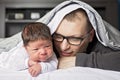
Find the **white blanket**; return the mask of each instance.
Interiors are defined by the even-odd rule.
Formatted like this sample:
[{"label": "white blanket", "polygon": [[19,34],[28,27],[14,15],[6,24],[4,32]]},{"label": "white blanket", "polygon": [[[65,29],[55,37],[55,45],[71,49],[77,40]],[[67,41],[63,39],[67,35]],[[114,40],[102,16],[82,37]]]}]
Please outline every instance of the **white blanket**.
[{"label": "white blanket", "polygon": [[120,80],[120,72],[114,71],[104,70],[92,68],[84,67],[71,67],[73,68],[64,69],[60,69],[55,71],[42,74],[38,75],[40,76],[35,77],[31,77],[28,72],[27,70],[23,71],[13,71],[4,69],[0,69],[0,80]]},{"label": "white blanket", "polygon": [[34,79],[35,80],[40,80],[38,79],[47,80],[119,80],[120,76],[120,72],[111,71],[98,69],[85,67],[72,67],[74,68],[69,68],[65,70],[64,69],[62,70],[63,69],[55,71],[51,73],[50,72],[39,76]]},{"label": "white blanket", "polygon": [[27,70],[21,71],[15,71],[2,68],[0,68],[0,80],[30,80],[30,78]]}]

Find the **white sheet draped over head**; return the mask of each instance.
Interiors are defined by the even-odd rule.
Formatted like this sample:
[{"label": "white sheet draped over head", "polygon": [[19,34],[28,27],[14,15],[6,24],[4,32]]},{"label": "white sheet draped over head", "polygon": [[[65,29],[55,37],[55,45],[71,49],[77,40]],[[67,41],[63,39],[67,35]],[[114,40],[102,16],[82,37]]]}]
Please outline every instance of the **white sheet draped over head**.
[{"label": "white sheet draped over head", "polygon": [[99,41],[105,46],[107,46],[111,48],[120,50],[120,32],[112,26],[103,20],[96,10],[94,9],[89,5],[81,1],[75,0],[70,0],[66,1],[62,3],[57,6],[50,12],[41,19],[37,21],[39,22],[39,21],[43,22],[49,26],[52,34],[54,33],[62,19],[63,19],[64,16],[72,11],[77,9],[80,8],[84,9],[88,15],[90,21],[92,25],[95,30],[98,41]]},{"label": "white sheet draped over head", "polygon": [[[81,1],[75,0],[67,0],[69,1],[65,1],[57,6],[48,13],[43,17],[36,22],[42,22],[46,24],[50,27],[51,33],[53,34],[57,28],[59,24],[65,15],[71,12],[72,11],[77,9],[80,8],[84,9],[88,15],[90,21],[92,25],[95,30],[95,31],[98,41],[105,46],[107,46],[113,49],[115,49],[120,50],[120,32],[112,26],[103,20],[99,14],[97,13],[95,9],[94,9],[89,5]],[[21,33],[19,33],[11,37],[3,39],[4,40],[0,41],[0,52],[5,51],[7,51],[14,47],[19,43],[21,42]]]}]

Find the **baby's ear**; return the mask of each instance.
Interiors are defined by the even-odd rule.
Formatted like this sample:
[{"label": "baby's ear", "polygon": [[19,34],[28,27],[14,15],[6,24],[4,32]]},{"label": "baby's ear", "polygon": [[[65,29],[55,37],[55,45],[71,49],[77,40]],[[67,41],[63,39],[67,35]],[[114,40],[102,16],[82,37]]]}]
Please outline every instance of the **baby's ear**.
[{"label": "baby's ear", "polygon": [[26,47],[24,45],[21,47]]},{"label": "baby's ear", "polygon": [[23,45],[24,48],[27,49],[27,46]]},{"label": "baby's ear", "polygon": [[93,28],[90,32],[90,42],[92,42],[95,34],[95,32]]}]

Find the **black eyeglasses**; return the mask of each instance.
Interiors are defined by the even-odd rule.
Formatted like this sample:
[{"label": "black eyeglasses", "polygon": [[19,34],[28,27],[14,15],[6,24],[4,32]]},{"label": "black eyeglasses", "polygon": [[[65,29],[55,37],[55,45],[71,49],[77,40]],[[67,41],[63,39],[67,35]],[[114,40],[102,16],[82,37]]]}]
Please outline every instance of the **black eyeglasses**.
[{"label": "black eyeglasses", "polygon": [[76,46],[81,44],[81,43],[89,34],[88,32],[83,38],[79,37],[70,37],[64,36],[60,34],[56,33],[54,33],[53,36],[53,40],[60,42],[62,42],[65,38],[69,44],[72,45],[76,45]]}]

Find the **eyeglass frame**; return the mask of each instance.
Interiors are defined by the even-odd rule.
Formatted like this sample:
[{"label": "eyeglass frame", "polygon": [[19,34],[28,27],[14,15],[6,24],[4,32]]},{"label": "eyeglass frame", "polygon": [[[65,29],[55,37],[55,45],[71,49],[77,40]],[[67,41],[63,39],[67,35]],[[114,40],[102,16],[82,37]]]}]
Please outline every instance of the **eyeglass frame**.
[{"label": "eyeglass frame", "polygon": [[[54,33],[52,37],[53,37],[53,41],[54,40],[58,42],[63,42],[64,39],[66,39],[69,44],[72,45],[79,46],[86,37],[87,36],[89,35],[92,30],[88,31],[88,33],[86,35],[85,34],[83,38],[79,37],[74,37],[64,36],[60,34],[56,33]],[[69,41],[69,37],[70,38],[80,39],[81,42],[78,44],[73,44]],[[58,40],[54,39],[54,36],[55,34],[59,35],[63,38],[62,39],[61,41],[57,41]]]}]

